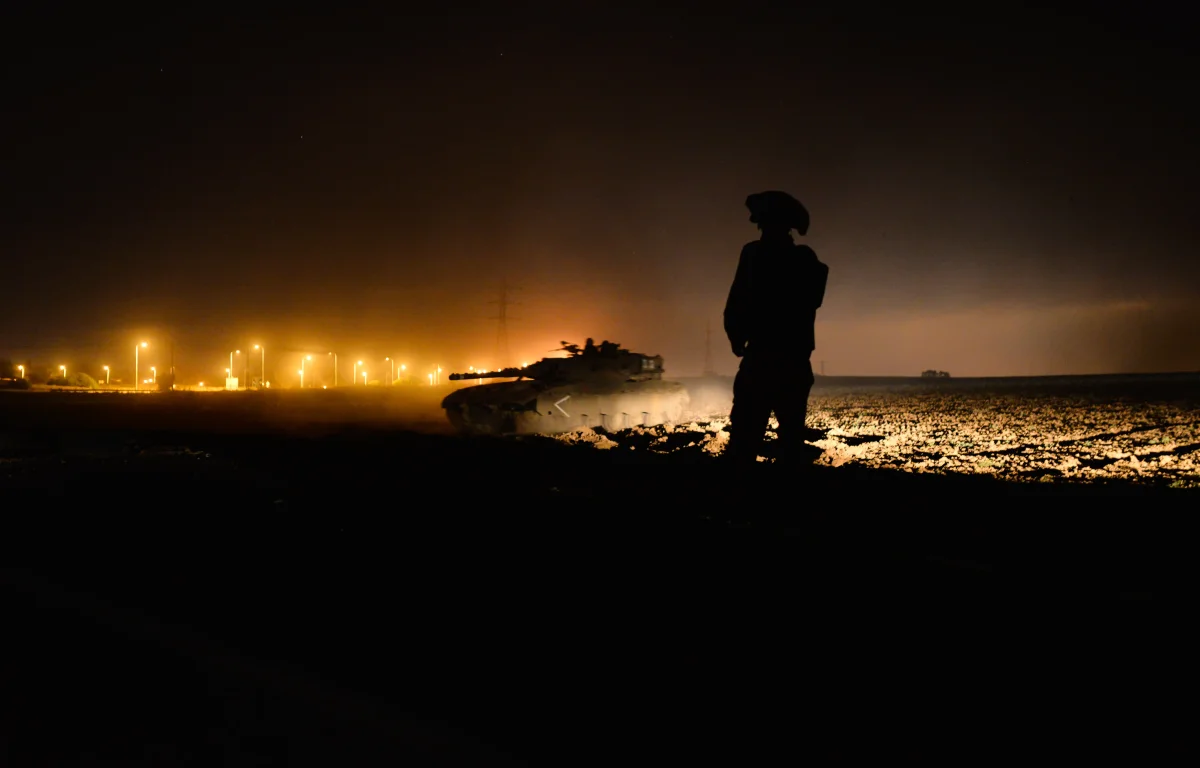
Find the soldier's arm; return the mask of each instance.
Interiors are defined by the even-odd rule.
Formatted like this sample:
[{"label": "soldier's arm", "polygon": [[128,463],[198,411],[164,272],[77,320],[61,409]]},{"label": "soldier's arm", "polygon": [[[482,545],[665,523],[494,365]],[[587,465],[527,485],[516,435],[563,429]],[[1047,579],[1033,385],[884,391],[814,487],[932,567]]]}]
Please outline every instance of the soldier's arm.
[{"label": "soldier's arm", "polygon": [[807,258],[811,260],[812,267],[809,278],[808,293],[809,304],[814,309],[818,309],[822,306],[826,291],[829,269],[827,265],[819,261],[814,251],[807,246],[800,246],[806,253]]},{"label": "soldier's arm", "polygon": [[749,275],[749,264],[752,251],[751,245],[747,244],[742,250],[735,275],[724,310],[724,329],[735,355],[740,357],[747,341],[748,334],[747,323],[751,299],[749,295],[750,284]]},{"label": "soldier's arm", "polygon": [[818,261],[815,277],[813,298],[814,298],[813,309],[818,309],[822,306],[826,291],[829,269],[827,265]]}]

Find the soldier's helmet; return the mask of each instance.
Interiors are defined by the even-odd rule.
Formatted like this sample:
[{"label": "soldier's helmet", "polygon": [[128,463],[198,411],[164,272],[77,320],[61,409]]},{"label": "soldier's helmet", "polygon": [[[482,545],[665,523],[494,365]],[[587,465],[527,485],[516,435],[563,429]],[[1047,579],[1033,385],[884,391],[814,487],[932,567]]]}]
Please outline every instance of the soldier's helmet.
[{"label": "soldier's helmet", "polygon": [[750,221],[761,226],[768,225],[786,226],[791,229],[795,229],[802,235],[806,234],[809,226],[809,215],[807,209],[795,198],[786,192],[778,191],[766,191],[749,195],[745,203],[750,212]]}]

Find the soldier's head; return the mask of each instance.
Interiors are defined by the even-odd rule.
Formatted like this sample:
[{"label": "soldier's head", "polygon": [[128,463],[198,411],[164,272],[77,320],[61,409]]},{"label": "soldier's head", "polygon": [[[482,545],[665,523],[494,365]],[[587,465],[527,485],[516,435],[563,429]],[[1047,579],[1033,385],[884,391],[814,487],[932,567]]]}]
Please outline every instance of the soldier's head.
[{"label": "soldier's head", "polygon": [[806,235],[809,227],[809,215],[805,207],[796,199],[787,193],[780,191],[767,191],[749,195],[745,203],[750,212],[750,222],[754,223],[766,234],[787,234],[794,228],[801,236]]}]

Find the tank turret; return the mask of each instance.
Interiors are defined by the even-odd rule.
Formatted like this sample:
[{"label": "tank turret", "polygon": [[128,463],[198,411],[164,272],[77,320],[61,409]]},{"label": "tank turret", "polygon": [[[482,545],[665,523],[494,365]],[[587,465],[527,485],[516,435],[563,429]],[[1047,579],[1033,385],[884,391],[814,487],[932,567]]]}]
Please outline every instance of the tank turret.
[{"label": "tank turret", "polygon": [[524,367],[484,372],[452,373],[449,380],[512,379],[516,381],[489,383],[458,390],[444,398],[443,405],[451,422],[462,431],[491,434],[549,434],[587,427],[618,429],[634,426],[660,424],[678,420],[687,404],[687,393],[682,384],[663,380],[663,357],[631,352],[608,340],[596,346],[590,338],[583,347],[562,342],[566,357],[548,357]]},{"label": "tank turret", "polygon": [[515,367],[485,372],[451,373],[449,379],[454,381],[480,379],[509,378],[528,379],[551,383],[611,379],[630,381],[645,381],[662,379],[663,357],[633,353],[607,341],[598,346],[592,345],[590,339],[583,349],[565,342],[561,350],[570,353],[564,358],[546,358],[522,368]]}]

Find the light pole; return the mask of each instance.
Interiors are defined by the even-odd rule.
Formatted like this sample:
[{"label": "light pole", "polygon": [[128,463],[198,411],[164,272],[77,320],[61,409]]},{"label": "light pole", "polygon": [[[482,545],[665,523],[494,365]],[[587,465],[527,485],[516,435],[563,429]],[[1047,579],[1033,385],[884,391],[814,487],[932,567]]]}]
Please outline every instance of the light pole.
[{"label": "light pole", "polygon": [[367,384],[367,379],[368,375],[366,371],[362,371],[362,376],[364,380],[364,386],[368,385]]},{"label": "light pole", "polygon": [[135,384],[135,392],[139,387],[139,381],[140,377],[139,372],[139,360],[138,358],[139,348],[145,348],[149,345],[145,342],[139,343],[141,345],[135,344],[135,376],[134,380]]},{"label": "light pole", "polygon": [[406,366],[407,365],[403,364],[400,366],[401,376],[401,380],[403,381],[404,372],[406,371]]},{"label": "light pole", "polygon": [[66,378],[66,368],[64,365],[60,365],[59,368],[62,374],[63,379],[65,380]]},{"label": "light pole", "polygon": [[260,388],[265,387],[265,347],[258,345],[254,345],[254,349],[260,350],[260,364],[261,368],[260,373]]},{"label": "light pole", "polygon": [[106,386],[110,385],[110,370],[109,366],[103,366],[103,370],[105,371],[106,379]]},{"label": "light pole", "polygon": [[305,361],[312,361],[312,355],[308,355],[303,357],[301,363],[300,375],[301,377],[300,387],[303,388],[303,374]]},{"label": "light pole", "polygon": [[390,374],[388,383],[390,385],[394,384],[395,372],[395,362],[389,357],[385,357],[385,361],[390,361]]},{"label": "light pole", "polygon": [[23,379],[25,378],[25,367],[22,365],[18,365],[17,368],[19,369],[20,373],[20,378]]},{"label": "light pole", "polygon": [[240,349],[230,353],[230,364],[227,370],[227,377],[232,377],[233,364],[233,360],[234,354],[240,354]]},{"label": "light pole", "polygon": [[152,383],[156,383],[157,379],[156,378],[156,367],[152,366],[151,368],[152,374]]},{"label": "light pole", "polygon": [[356,384],[358,375],[358,367],[362,365],[362,361],[357,361],[354,367],[354,372],[352,380],[352,385]]}]

